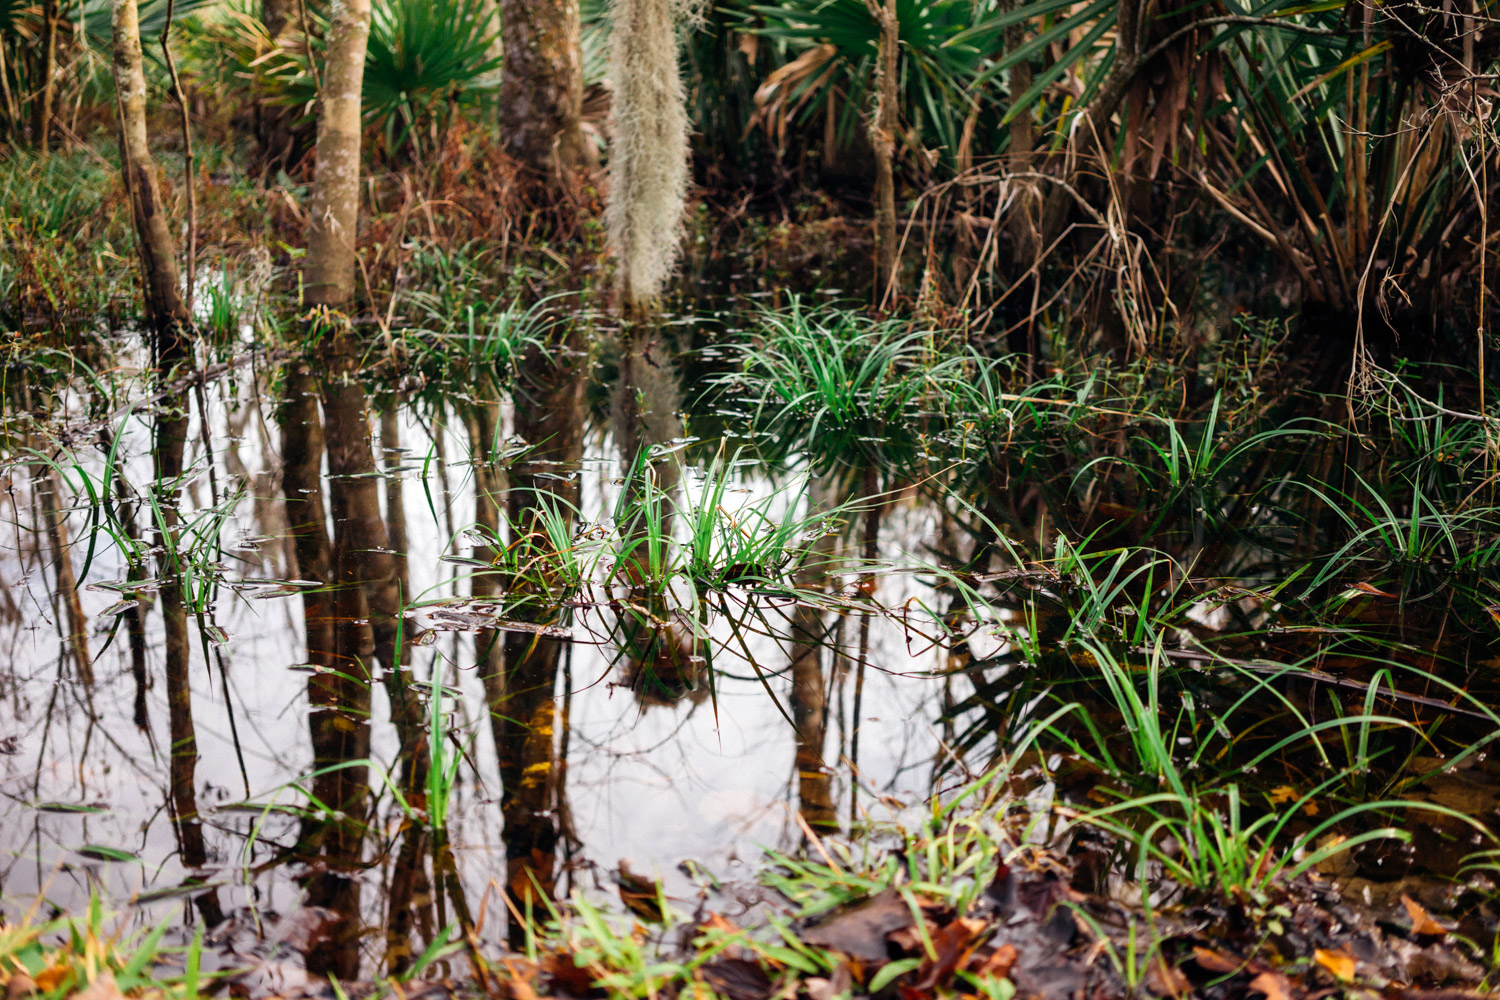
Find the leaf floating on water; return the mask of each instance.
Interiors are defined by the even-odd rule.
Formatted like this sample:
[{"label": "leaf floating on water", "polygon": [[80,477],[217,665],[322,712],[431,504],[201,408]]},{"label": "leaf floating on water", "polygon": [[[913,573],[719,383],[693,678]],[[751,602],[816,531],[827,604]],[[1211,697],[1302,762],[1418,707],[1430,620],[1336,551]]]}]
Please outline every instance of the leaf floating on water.
[{"label": "leaf floating on water", "polygon": [[316,664],[310,663],[302,663],[288,666],[286,669],[290,671],[311,674],[316,674],[330,672],[330,668]]},{"label": "leaf floating on water", "polygon": [[104,813],[109,811],[107,806],[96,804],[73,803],[53,801],[37,803],[34,808],[40,812],[79,814],[93,814]]},{"label": "leaf floating on water", "polygon": [[128,611],[139,607],[141,602],[137,599],[131,598],[127,598],[116,602],[98,613],[98,617],[104,618],[115,617]]},{"label": "leaf floating on water", "polygon": [[464,556],[452,555],[441,556],[438,561],[455,565],[487,569],[496,569],[495,564],[489,561]]},{"label": "leaf floating on water", "polygon": [[203,629],[204,635],[211,644],[218,646],[224,645],[228,643],[230,638],[229,634],[223,627],[216,625],[206,625]]},{"label": "leaf floating on water", "polygon": [[171,899],[196,896],[204,892],[228,884],[221,882],[206,882],[194,880],[190,880],[180,884],[154,889],[140,893],[134,897],[133,902],[139,904]]},{"label": "leaf floating on water", "polygon": [[78,854],[96,860],[118,862],[136,862],[140,860],[138,856],[130,852],[115,848],[99,845],[85,845],[75,849]]}]

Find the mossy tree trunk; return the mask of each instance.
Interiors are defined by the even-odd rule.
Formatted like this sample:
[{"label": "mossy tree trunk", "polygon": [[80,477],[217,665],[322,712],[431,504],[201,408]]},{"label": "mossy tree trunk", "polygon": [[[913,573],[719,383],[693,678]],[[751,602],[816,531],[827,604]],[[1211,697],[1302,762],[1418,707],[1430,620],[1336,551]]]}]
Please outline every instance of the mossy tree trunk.
[{"label": "mossy tree trunk", "polygon": [[614,138],[611,151],[609,195],[606,210],[607,229],[617,261],[617,290],[621,308],[630,315],[651,313],[677,260],[688,181],[688,125],[684,88],[679,69],[676,22],[690,4],[679,0],[614,0],[611,60]]},{"label": "mossy tree trunk", "polygon": [[876,71],[877,107],[869,130],[876,161],[875,217],[876,221],[876,275],[875,300],[878,305],[886,303],[894,293],[893,286],[898,263],[897,252],[894,162],[899,105],[898,88],[899,24],[895,0],[866,0],[866,4],[880,26]]},{"label": "mossy tree trunk", "polygon": [[537,173],[551,174],[588,163],[589,156],[580,126],[583,93],[579,0],[499,0],[503,60],[501,75],[500,125],[504,147],[510,155]]}]

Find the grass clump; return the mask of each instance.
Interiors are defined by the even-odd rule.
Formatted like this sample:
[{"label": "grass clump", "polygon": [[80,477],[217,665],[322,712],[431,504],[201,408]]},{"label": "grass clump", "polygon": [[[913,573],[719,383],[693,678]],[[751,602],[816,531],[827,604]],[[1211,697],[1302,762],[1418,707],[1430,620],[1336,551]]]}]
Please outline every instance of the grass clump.
[{"label": "grass clump", "polygon": [[73,996],[102,1000],[129,997],[144,1000],[195,1000],[211,987],[210,976],[202,972],[203,932],[201,925],[184,948],[163,943],[172,920],[170,916],[143,933],[128,931],[128,922],[120,919],[112,929],[98,896],[93,896],[86,914],[39,921],[31,911],[10,922],[0,920],[0,986],[9,998],[34,997],[50,1000]]}]

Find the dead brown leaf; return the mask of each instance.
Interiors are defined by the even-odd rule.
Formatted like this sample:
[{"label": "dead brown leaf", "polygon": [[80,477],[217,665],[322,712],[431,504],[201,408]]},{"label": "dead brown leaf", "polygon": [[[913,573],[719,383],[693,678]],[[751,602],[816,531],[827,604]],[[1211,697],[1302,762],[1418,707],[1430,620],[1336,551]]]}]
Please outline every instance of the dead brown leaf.
[{"label": "dead brown leaf", "polygon": [[898,892],[887,889],[808,929],[801,934],[802,940],[811,945],[833,949],[867,962],[884,962],[887,958],[887,937],[895,932],[911,927],[914,922],[911,910]]},{"label": "dead brown leaf", "polygon": [[1191,984],[1184,973],[1177,966],[1169,964],[1159,953],[1148,966],[1144,984],[1153,993],[1158,996],[1180,997],[1190,992]]},{"label": "dead brown leaf", "polygon": [[1412,922],[1412,931],[1419,936],[1445,936],[1449,930],[1433,918],[1424,907],[1407,895],[1403,893],[1400,898],[1409,915]]},{"label": "dead brown leaf", "polygon": [[575,996],[585,996],[591,993],[594,987],[594,975],[588,968],[579,966],[570,954],[556,952],[545,955],[542,959],[542,968],[555,987]]},{"label": "dead brown leaf", "polygon": [[43,993],[50,993],[56,990],[72,973],[71,967],[66,964],[56,964],[40,971],[35,978],[35,985],[37,990]]},{"label": "dead brown leaf", "polygon": [[935,960],[929,959],[919,971],[917,980],[912,986],[918,991],[929,991],[947,982],[958,967],[967,961],[987,927],[987,922],[978,919],[959,917],[931,933],[932,943],[937,956]]},{"label": "dead brown leaf", "polygon": [[1248,991],[1261,993],[1269,1000],[1291,1000],[1290,982],[1283,974],[1270,970],[1261,973],[1251,980],[1248,986]]},{"label": "dead brown leaf", "polygon": [[1019,956],[1018,950],[1011,943],[1003,943],[985,955],[971,957],[969,971],[978,976],[999,979],[1007,979]]},{"label": "dead brown leaf", "polygon": [[772,982],[770,976],[758,963],[744,959],[724,958],[708,963],[699,970],[699,977],[718,994],[731,1000],[764,1000],[772,993]]},{"label": "dead brown leaf", "polygon": [[1193,951],[1194,960],[1199,967],[1210,973],[1226,974],[1240,971],[1245,968],[1245,961],[1233,955],[1202,946],[1194,946]]},{"label": "dead brown leaf", "polygon": [[1391,599],[1396,599],[1398,595],[1384,591],[1365,581],[1361,581],[1352,584],[1351,589],[1358,591],[1365,594]]},{"label": "dead brown leaf", "polygon": [[537,970],[531,963],[514,959],[503,959],[502,963],[509,974],[505,984],[509,990],[510,1000],[539,1000],[531,981]]}]

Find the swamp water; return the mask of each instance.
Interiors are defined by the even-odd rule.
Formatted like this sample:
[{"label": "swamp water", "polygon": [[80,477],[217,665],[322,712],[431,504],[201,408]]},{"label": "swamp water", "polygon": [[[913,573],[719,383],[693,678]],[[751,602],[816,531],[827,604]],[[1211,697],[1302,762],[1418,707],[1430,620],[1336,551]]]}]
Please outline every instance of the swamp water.
[{"label": "swamp water", "polygon": [[[308,970],[354,980],[401,968],[451,924],[520,930],[514,915],[578,891],[602,901],[615,896],[618,865],[661,879],[668,899],[688,909],[712,883],[715,908],[733,919],[778,901],[755,881],[765,848],[788,853],[954,791],[1017,749],[1017,795],[1097,807],[1116,801],[1137,723],[1089,677],[1144,678],[1142,665],[1100,663],[1115,648],[1184,674],[1153,707],[1188,773],[1222,766],[1193,748],[1217,739],[1244,784],[1303,807],[1291,829],[1304,831],[1361,795],[1430,801],[1473,821],[1404,813],[1411,843],[1377,841],[1319,867],[1388,902],[1404,892],[1447,903],[1471,934],[1493,933],[1483,828],[1500,815],[1500,778],[1482,750],[1500,729],[1490,711],[1495,639],[1438,627],[1439,641],[1383,645],[1379,658],[1415,664],[1423,683],[1347,648],[1336,629],[1263,624],[1264,583],[1204,563],[1243,566],[1243,549],[1213,551],[1199,523],[1167,531],[1196,552],[1190,571],[1160,575],[1107,549],[1085,560],[1058,542],[1047,565],[953,569],[974,556],[972,507],[891,466],[822,464],[743,433],[747,410],[704,392],[715,351],[688,355],[668,336],[634,338],[596,368],[579,359],[519,372],[507,391],[400,372],[388,359],[293,361],[259,351],[214,371],[196,402],[191,378],[155,406],[128,370],[60,384],[44,412],[15,414],[5,504],[0,749],[0,890],[8,903],[81,911],[96,894],[148,925],[177,910],[212,927],[288,941]],[[153,489],[153,430],[184,412],[182,478]],[[1064,701],[1082,704],[1091,719],[1039,756],[1021,734]],[[1140,638],[1130,617],[1163,598],[1180,606],[1169,649]],[[1078,838],[1102,892],[1132,868],[1128,851]],[[1355,574],[1374,633],[1395,628],[1387,591]],[[163,620],[174,574],[185,606],[174,634]],[[1287,715],[1322,735],[1283,747]],[[303,974],[296,962],[257,987],[274,992]],[[1371,825],[1354,816],[1322,836],[1356,835]],[[1251,624],[1211,654],[1201,640]],[[1099,767],[1097,748],[1116,748],[1119,773]]]}]

